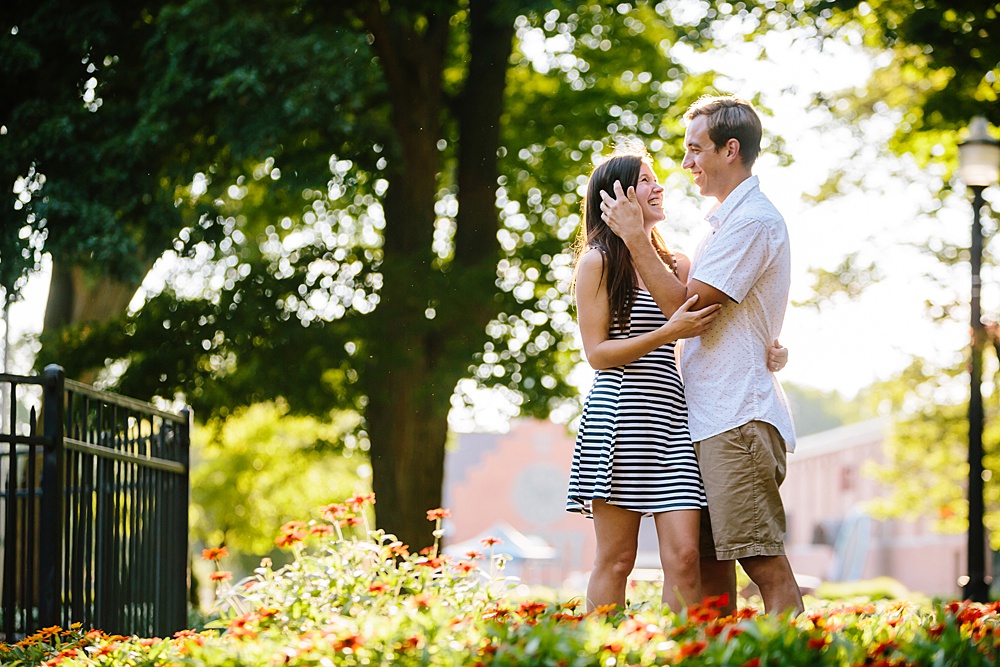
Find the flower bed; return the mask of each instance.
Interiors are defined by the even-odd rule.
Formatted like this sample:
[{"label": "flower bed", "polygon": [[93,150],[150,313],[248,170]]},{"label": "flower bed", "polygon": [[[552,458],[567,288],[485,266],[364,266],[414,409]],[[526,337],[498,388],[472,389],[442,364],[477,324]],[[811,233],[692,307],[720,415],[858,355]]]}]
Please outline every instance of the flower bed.
[{"label": "flower bed", "polygon": [[[747,607],[733,617],[721,617],[712,599],[674,615],[644,605],[626,610],[605,609],[585,615],[577,599],[559,603],[514,600],[503,574],[502,545],[486,539],[482,550],[453,561],[440,553],[436,545],[422,554],[409,554],[406,546],[367,525],[365,506],[375,501],[371,496],[353,496],[346,504],[325,507],[322,520],[285,524],[277,543],[294,551],[294,562],[275,571],[266,560],[250,579],[234,583],[221,566],[214,577],[220,593],[219,617],[203,632],[184,630],[167,639],[112,636],[95,630],[48,628],[14,645],[0,645],[0,665],[94,665],[345,666],[364,665],[533,665],[618,667],[628,665],[720,665],[738,667],[770,665],[995,665],[1000,663],[1000,605],[961,603],[926,605],[896,601],[856,604],[810,602],[808,611],[795,619],[766,617]],[[428,512],[438,538],[444,510]],[[212,549],[203,554],[220,566],[226,550]]]}]

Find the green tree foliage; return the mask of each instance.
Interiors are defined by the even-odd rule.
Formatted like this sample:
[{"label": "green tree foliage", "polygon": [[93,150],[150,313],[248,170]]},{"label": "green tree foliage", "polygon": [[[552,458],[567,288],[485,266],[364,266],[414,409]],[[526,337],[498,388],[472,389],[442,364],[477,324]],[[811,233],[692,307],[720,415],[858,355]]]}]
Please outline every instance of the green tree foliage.
[{"label": "green tree foliage", "polygon": [[[472,375],[482,386],[502,387],[528,414],[543,415],[575,392],[565,379],[580,357],[573,344],[567,287],[582,189],[593,156],[607,152],[613,136],[638,135],[669,170],[680,156],[680,119],[685,108],[709,87],[711,77],[691,77],[672,55],[677,44],[706,48],[714,38],[711,17],[678,10],[672,2],[604,3],[476,0],[215,2],[187,0],[154,4],[96,4],[75,12],[55,1],[13,4],[14,39],[4,40],[5,60],[20,52],[31,54],[14,68],[24,80],[64,65],[62,77],[6,102],[17,158],[10,174],[42,173],[47,181],[32,205],[75,285],[89,286],[81,269],[119,263],[118,275],[168,250],[180,259],[168,285],[137,312],[48,331],[40,363],[58,359],[73,375],[111,359],[126,360],[116,386],[136,396],[181,392],[200,414],[221,415],[236,406],[285,397],[293,411],[359,410],[370,445],[379,523],[415,546],[426,542],[424,510],[439,505],[448,416],[457,382]],[[64,17],[59,30],[45,34],[40,27],[57,15]],[[38,133],[51,124],[67,130],[61,135]],[[59,155],[58,142],[71,145],[70,156]],[[50,96],[60,104],[43,111]]]},{"label": "green tree foliage", "polygon": [[852,400],[845,399],[838,391],[826,391],[784,382],[782,385],[791,408],[797,435],[804,436],[835,428],[875,416],[875,412],[864,398],[859,396]]},{"label": "green tree foliage", "polygon": [[194,430],[192,456],[192,536],[206,546],[225,546],[243,555],[265,556],[275,548],[274,540],[282,524],[309,514],[330,503],[366,489],[369,481],[359,476],[359,465],[367,475],[370,470],[363,456],[342,456],[341,444],[346,439],[350,444],[350,433],[358,416],[343,413],[326,422],[307,415],[290,415],[287,403],[269,402],[239,408],[227,419],[212,419]]}]

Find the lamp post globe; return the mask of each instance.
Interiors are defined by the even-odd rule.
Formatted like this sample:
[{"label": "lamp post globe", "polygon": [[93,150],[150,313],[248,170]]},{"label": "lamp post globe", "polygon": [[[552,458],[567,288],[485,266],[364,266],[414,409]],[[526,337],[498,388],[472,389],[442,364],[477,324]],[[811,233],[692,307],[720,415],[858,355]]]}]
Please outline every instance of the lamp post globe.
[{"label": "lamp post globe", "polygon": [[1000,177],[1000,142],[989,136],[985,117],[976,117],[970,122],[968,139],[959,145],[959,176],[973,192],[973,219],[970,258],[972,285],[970,304],[971,337],[969,422],[969,477],[968,484],[969,520],[967,554],[967,577],[963,592],[964,598],[985,603],[989,597],[989,582],[985,569],[984,493],[983,446],[982,439],[984,420],[982,389],[982,352],[985,338],[980,305],[981,281],[980,277],[983,249],[983,239],[980,214],[985,203],[983,192],[986,187],[996,183]]}]

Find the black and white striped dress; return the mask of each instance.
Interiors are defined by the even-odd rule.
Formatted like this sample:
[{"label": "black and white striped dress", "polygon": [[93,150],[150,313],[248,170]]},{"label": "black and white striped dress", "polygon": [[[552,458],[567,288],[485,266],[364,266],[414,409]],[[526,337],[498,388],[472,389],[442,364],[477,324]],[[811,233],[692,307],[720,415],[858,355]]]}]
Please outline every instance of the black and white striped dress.
[{"label": "black and white striped dress", "polygon": [[[576,441],[566,510],[591,516],[591,499],[599,498],[624,509],[645,513],[704,508],[708,505],[688,427],[688,416],[683,387],[675,362],[674,343],[669,343],[626,365],[598,371],[585,403]],[[668,321],[647,291],[638,290],[627,330],[614,325],[609,338],[620,339],[652,331]]]}]

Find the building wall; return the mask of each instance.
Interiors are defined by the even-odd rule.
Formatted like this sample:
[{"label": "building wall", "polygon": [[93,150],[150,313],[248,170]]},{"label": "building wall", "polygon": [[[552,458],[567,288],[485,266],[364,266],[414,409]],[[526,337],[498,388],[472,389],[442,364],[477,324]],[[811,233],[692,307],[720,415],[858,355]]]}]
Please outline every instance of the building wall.
[{"label": "building wall", "polygon": [[[787,476],[781,490],[788,520],[787,554],[794,571],[828,580],[847,580],[888,576],[898,580],[911,590],[951,597],[960,593],[958,579],[965,571],[965,535],[942,535],[931,531],[929,521],[922,519],[915,522],[864,520],[865,503],[886,493],[886,489],[863,473],[868,462],[883,462],[882,446],[889,423],[883,420],[873,420],[801,438],[795,453],[789,455]],[[823,529],[840,525],[849,526],[852,518],[857,521],[859,542],[867,546],[852,568],[837,560],[833,544],[823,544]]]},{"label": "building wall", "polygon": [[[794,571],[827,580],[864,579],[885,575],[900,580],[908,589],[952,598],[960,593],[958,579],[965,571],[965,535],[940,535],[931,531],[928,521],[907,522],[901,521],[878,522],[864,519],[864,504],[886,491],[863,473],[867,461],[879,461],[888,421],[873,420],[801,438],[795,453],[789,455],[787,476],[781,490],[788,518],[787,552]],[[559,553],[555,561],[537,562],[520,569],[525,583],[578,586],[590,569],[596,548],[591,520],[564,511],[574,440],[565,427],[542,420],[514,420],[507,434],[461,434],[446,459],[444,502],[453,515],[446,523],[445,544],[456,544],[472,538],[503,521],[524,533],[542,538]],[[831,539],[836,528],[854,522],[858,559],[838,558]],[[656,546],[652,522],[644,519],[640,535],[639,568],[656,567]]]},{"label": "building wall", "polygon": [[592,522],[578,514],[566,512],[565,506],[574,442],[564,426],[545,421],[524,419],[513,421],[507,434],[461,434],[457,439],[457,446],[446,455],[444,503],[452,513],[446,528],[445,543],[455,544],[472,538],[499,522],[506,522],[525,534],[541,537],[559,553],[554,562],[539,562],[521,569],[525,583],[558,586],[590,571],[595,549]]}]

